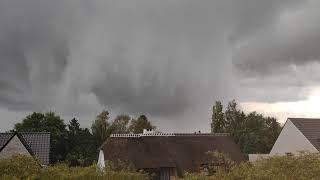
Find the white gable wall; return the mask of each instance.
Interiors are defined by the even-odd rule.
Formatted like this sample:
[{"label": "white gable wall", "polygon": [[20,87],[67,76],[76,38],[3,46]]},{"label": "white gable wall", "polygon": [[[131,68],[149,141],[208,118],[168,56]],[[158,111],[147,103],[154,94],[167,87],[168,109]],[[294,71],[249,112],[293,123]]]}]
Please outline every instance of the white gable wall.
[{"label": "white gable wall", "polygon": [[284,127],[274,145],[270,153],[270,155],[274,155],[278,154],[280,155],[284,155],[287,153],[291,153],[296,154],[300,151],[318,152],[318,151],[310,142],[289,119],[288,119]]},{"label": "white gable wall", "polygon": [[17,136],[16,134],[11,140],[0,153],[0,159],[3,158],[8,158],[14,155],[19,155],[17,154],[31,156],[27,149],[25,147]]}]

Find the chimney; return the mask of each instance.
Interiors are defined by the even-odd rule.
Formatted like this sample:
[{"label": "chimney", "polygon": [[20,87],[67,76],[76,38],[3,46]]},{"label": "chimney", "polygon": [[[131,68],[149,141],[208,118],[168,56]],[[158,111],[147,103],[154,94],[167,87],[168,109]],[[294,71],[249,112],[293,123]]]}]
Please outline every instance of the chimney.
[{"label": "chimney", "polygon": [[143,129],[143,134],[150,134],[154,133],[153,129]]}]

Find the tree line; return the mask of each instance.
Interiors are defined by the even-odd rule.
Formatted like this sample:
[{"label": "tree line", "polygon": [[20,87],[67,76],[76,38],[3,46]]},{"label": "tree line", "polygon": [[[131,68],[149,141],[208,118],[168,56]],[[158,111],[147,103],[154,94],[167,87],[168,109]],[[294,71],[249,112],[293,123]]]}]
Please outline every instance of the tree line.
[{"label": "tree line", "polygon": [[245,113],[239,109],[238,105],[235,100],[231,100],[224,111],[223,106],[220,101],[216,101],[212,109],[211,133],[229,133],[233,137],[236,142],[240,144],[241,151],[246,154],[257,153],[269,153],[279,135],[282,128],[275,118],[271,117],[266,117],[256,112]]},{"label": "tree line", "polygon": [[118,115],[115,119],[111,121],[109,116],[109,112],[105,110],[98,114],[92,124],[91,129],[81,127],[79,122],[75,117],[66,124],[64,120],[53,112],[39,113],[35,112],[25,117],[20,123],[16,123],[12,131],[29,132],[50,132],[51,136],[50,143],[50,163],[66,162],[71,166],[86,166],[90,165],[97,160],[97,150],[108,137],[113,133],[142,133],[144,129],[156,129],[144,114],[135,119],[127,115]]},{"label": "tree line", "polygon": [[[82,128],[78,120],[75,117],[66,124],[64,120],[53,112],[49,112],[43,113],[35,112],[25,117],[20,123],[16,123],[12,131],[29,132],[50,132],[51,136],[50,149],[50,163],[66,162],[71,166],[86,166],[90,165],[97,160],[98,149],[109,136],[113,133],[142,133],[144,129],[157,129],[148,119],[145,115],[141,115],[137,118],[133,118],[128,115],[118,115],[111,121],[109,112],[105,110],[96,116],[92,123],[91,128]],[[241,151],[245,154],[254,153],[269,153],[282,128],[275,118],[271,117],[266,117],[256,112],[244,113],[238,106],[235,100],[230,101],[225,109],[220,101],[216,101],[212,109],[211,133],[228,133],[234,138],[235,142],[240,144]]]}]

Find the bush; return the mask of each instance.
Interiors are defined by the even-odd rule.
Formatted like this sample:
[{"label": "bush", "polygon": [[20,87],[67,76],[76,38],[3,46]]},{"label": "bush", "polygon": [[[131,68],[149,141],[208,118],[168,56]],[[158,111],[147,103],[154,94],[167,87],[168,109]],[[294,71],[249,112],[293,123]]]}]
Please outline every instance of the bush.
[{"label": "bush", "polygon": [[31,158],[32,157],[22,156],[15,156],[9,159],[1,159],[0,162],[0,179],[24,179],[28,178],[31,179],[35,179],[41,172],[41,168],[38,162]]},{"label": "bush", "polygon": [[0,160],[0,179],[39,179],[43,180],[70,179],[85,180],[89,179],[102,180],[146,180],[150,178],[144,173],[133,172],[129,172],[124,170],[116,171],[111,169],[110,166],[107,166],[104,174],[100,173],[97,169],[96,164],[89,167],[70,167],[66,164],[59,164],[52,166],[42,168],[33,158],[24,156],[15,156],[9,159],[4,159]]},{"label": "bush", "polygon": [[254,163],[246,162],[234,166],[227,172],[221,172],[211,176],[206,176],[199,174],[186,173],[183,179],[188,180],[230,180],[239,179],[254,180],[258,179],[265,180],[300,180],[319,179],[320,175],[320,153],[303,153],[297,156],[275,156],[259,160]]}]

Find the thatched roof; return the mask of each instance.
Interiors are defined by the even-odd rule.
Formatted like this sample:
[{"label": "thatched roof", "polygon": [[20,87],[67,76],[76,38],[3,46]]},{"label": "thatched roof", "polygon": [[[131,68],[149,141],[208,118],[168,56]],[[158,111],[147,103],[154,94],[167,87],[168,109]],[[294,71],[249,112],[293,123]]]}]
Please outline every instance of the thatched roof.
[{"label": "thatched roof", "polygon": [[114,161],[119,160],[132,163],[136,168],[141,169],[168,167],[176,167],[180,173],[187,171],[191,172],[198,171],[201,164],[209,162],[209,157],[205,152],[212,151],[217,151],[222,152],[230,156],[232,160],[238,163],[243,160],[243,157],[238,146],[230,136],[218,134],[175,134],[170,136],[155,136],[125,137],[110,137],[101,147],[104,153],[105,160]]}]

